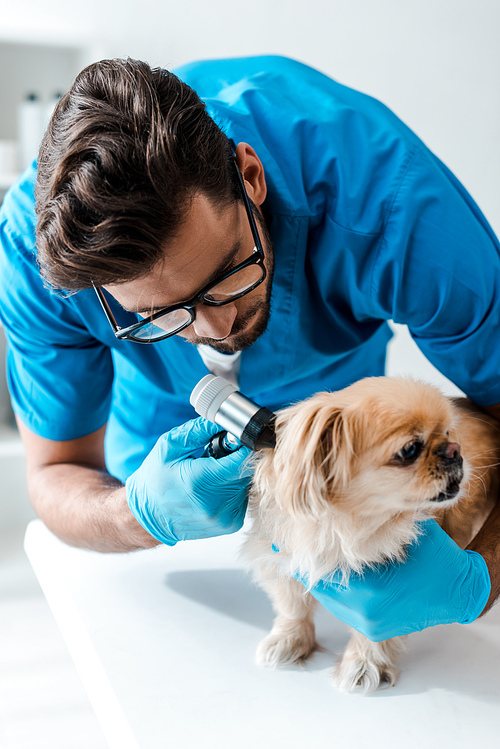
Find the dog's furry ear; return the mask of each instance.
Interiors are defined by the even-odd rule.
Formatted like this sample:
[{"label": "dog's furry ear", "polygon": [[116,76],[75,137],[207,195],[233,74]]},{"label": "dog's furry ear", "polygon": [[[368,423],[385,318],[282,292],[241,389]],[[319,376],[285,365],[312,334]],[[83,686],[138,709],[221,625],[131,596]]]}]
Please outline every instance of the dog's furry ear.
[{"label": "dog's furry ear", "polygon": [[354,453],[347,421],[344,417],[343,409],[332,404],[331,394],[322,393],[278,413],[276,424],[277,442],[273,459],[276,499],[282,509],[294,515],[318,516],[347,482]]}]

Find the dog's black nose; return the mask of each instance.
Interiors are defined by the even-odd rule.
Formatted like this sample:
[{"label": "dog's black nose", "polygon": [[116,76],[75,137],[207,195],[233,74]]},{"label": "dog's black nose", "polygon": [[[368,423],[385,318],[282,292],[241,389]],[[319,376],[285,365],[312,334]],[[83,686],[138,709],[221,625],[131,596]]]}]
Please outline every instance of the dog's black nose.
[{"label": "dog's black nose", "polygon": [[439,457],[448,463],[461,464],[463,461],[460,452],[460,445],[457,443],[443,443],[438,449],[437,453]]}]

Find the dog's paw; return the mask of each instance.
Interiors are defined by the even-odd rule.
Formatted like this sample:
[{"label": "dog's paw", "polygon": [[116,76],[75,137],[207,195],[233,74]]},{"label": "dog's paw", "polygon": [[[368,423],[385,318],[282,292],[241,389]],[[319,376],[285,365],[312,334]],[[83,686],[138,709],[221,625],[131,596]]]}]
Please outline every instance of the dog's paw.
[{"label": "dog's paw", "polygon": [[272,632],[262,640],[257,648],[256,659],[258,665],[272,667],[285,666],[298,663],[310,656],[317,646],[315,641],[314,632],[310,635],[309,633],[288,633],[286,634]]},{"label": "dog's paw", "polygon": [[334,684],[340,691],[349,692],[359,689],[368,694],[375,692],[381,685],[385,683],[390,686],[395,686],[399,675],[399,671],[394,665],[388,664],[382,664],[366,659],[361,659],[344,658],[338,663],[334,672]]}]

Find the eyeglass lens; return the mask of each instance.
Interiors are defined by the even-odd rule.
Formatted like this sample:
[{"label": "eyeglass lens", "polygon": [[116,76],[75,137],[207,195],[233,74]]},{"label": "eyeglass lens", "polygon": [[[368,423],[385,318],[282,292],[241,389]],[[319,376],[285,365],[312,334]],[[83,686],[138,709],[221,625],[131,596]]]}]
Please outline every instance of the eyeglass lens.
[{"label": "eyeglass lens", "polygon": [[205,293],[203,299],[209,302],[213,301],[222,302],[230,299],[244,292],[259,281],[262,275],[262,269],[259,265],[253,264],[236,272],[231,276],[225,279]]},{"label": "eyeglass lens", "polygon": [[[260,265],[252,264],[238,271],[207,291],[203,297],[203,301],[220,303],[227,302],[242,295],[260,281],[263,275],[263,269]],[[168,334],[172,334],[180,330],[191,322],[193,317],[189,310],[182,308],[178,308],[159,317],[133,332],[133,337],[142,340],[154,340]]]},{"label": "eyeglass lens", "polygon": [[153,322],[149,322],[142,327],[134,331],[133,337],[140,340],[154,340],[162,337],[170,333],[178,331],[191,322],[192,316],[187,309],[180,308],[158,318]]}]

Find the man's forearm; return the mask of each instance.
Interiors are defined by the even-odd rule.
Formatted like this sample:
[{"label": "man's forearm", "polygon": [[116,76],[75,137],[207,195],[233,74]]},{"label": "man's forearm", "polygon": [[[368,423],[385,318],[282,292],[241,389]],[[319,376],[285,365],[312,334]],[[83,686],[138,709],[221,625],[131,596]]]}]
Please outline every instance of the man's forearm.
[{"label": "man's forearm", "polygon": [[481,554],[485,560],[489,571],[491,582],[491,593],[486,605],[481,615],[482,616],[489,611],[500,595],[500,499],[481,529],[467,548]]},{"label": "man's forearm", "polygon": [[51,531],[68,544],[103,552],[123,552],[152,547],[159,543],[137,522],[129,509],[123,484],[105,472],[89,467],[63,463],[44,466],[35,471],[29,478],[29,488],[33,505],[37,513]]}]

